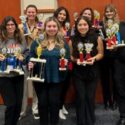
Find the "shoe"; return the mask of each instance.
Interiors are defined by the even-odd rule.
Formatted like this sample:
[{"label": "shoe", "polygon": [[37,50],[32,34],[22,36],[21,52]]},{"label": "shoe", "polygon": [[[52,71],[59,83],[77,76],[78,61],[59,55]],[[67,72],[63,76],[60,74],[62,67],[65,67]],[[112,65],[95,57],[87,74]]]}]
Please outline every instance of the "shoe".
[{"label": "shoe", "polygon": [[59,115],[60,119],[66,120],[66,116],[64,115],[62,110],[63,109],[59,110]]},{"label": "shoe", "polygon": [[38,113],[33,113],[34,120],[35,118],[36,120],[40,118]]},{"label": "shoe", "polygon": [[67,116],[68,112],[63,104],[62,110],[63,114],[66,114]]},{"label": "shoe", "polygon": [[118,125],[125,125],[125,118],[120,118],[117,124]]},{"label": "shoe", "polygon": [[113,111],[117,109],[118,107],[116,102],[114,103],[113,103],[111,108]]},{"label": "shoe", "polygon": [[20,120],[24,118],[25,116],[26,118],[26,114],[25,113],[21,113],[19,119]]}]

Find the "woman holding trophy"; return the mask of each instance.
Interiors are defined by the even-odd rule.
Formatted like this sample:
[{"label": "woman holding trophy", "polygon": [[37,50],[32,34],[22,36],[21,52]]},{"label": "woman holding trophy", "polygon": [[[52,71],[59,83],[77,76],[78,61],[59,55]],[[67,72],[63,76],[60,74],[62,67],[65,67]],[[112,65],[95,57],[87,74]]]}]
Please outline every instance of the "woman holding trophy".
[{"label": "woman holding trophy", "polygon": [[[21,17],[21,22],[23,23],[19,24],[19,28],[23,36],[24,34],[26,41],[28,45],[27,48],[29,49],[33,41],[38,38],[39,33],[41,33],[42,29],[42,22],[40,21],[39,20],[37,16],[37,7],[34,5],[31,4],[26,7],[26,13],[25,11],[26,16],[21,16],[20,19]],[[24,94],[22,107],[21,116],[20,118],[24,117],[26,115],[26,111],[28,103],[27,101],[28,97],[28,92],[29,88],[33,88],[32,92],[33,96],[32,107],[32,111],[34,118],[35,119],[39,119],[38,110],[38,105],[37,107],[38,100],[35,92],[33,87],[32,86],[32,82],[31,84],[27,84],[27,80],[26,81],[27,75],[25,75],[25,82],[26,84],[24,84]],[[25,67],[25,69],[27,73],[27,69]]]},{"label": "woman holding trophy", "polygon": [[[57,19],[53,17],[48,17],[50,18],[47,18],[44,24],[44,39],[45,40],[41,41],[41,47],[42,49],[40,58],[46,60],[46,62],[44,70],[44,81],[43,83],[35,82],[34,83],[35,90],[38,98],[38,106],[40,118],[40,125],[48,125],[49,123],[49,118],[50,120],[50,124],[52,125],[56,125],[58,124],[59,116],[59,111],[61,102],[62,86],[61,82],[65,79],[67,70],[67,60],[69,57],[69,49],[67,44],[65,44],[62,34],[61,35],[60,25],[57,20]],[[31,49],[30,56],[33,57],[37,58],[39,54],[35,53],[40,51],[36,51],[39,46],[38,42],[36,41],[34,41],[31,46]],[[29,63],[29,69],[37,67],[34,63],[30,62]],[[50,119],[49,117],[50,115]]]},{"label": "woman holding trophy", "polygon": [[75,34],[71,39],[70,44],[69,42],[71,53],[71,58],[74,63],[73,73],[74,83],[75,81],[76,95],[76,111],[77,121],[77,125],[94,125],[95,121],[94,109],[95,101],[95,97],[96,87],[98,76],[98,67],[97,62],[103,58],[103,44],[101,39],[91,28],[91,21],[86,17],[82,16],[78,18],[75,24]]},{"label": "woman holding trophy", "polygon": [[[110,71],[112,76],[113,82],[112,80],[113,88],[112,86],[113,92],[113,96],[112,100],[115,105],[114,105],[116,109],[116,103],[118,106],[120,114],[120,118],[117,124],[118,125],[125,125],[125,94],[124,90],[125,86],[124,76],[125,70],[125,42],[124,44],[125,36],[124,34],[125,30],[125,24],[124,22],[120,22],[120,19],[119,21],[117,10],[114,5],[110,4],[106,5],[106,6],[104,10],[104,18],[103,22],[104,26],[104,31],[106,40],[104,44],[105,44],[105,56],[103,61],[102,70],[104,79],[104,84],[106,84],[106,81],[109,85],[110,81]],[[115,29],[114,25],[116,25],[119,27],[115,30],[113,29]],[[106,92],[108,94],[106,89],[105,93]]]},{"label": "woman holding trophy", "polygon": [[0,38],[0,92],[3,98],[4,104],[6,105],[5,118],[5,125],[17,125],[17,122],[19,118],[21,110],[23,94],[24,78],[24,74],[22,70],[22,64],[25,58],[24,56],[25,54],[26,43],[22,37],[21,36],[20,29],[19,31],[18,26],[14,18],[10,16],[6,16],[8,17],[5,17],[1,25]]},{"label": "woman holding trophy", "polygon": [[[67,44],[69,42],[70,38],[70,29],[71,31],[70,26],[70,19],[68,10],[64,7],[60,7],[56,9],[54,13],[54,17],[58,20],[61,26],[61,30],[65,40],[66,40]],[[65,101],[65,99],[67,92],[68,89],[70,84],[72,65],[71,61],[68,62],[69,71],[68,69],[68,74],[66,79],[63,83],[63,87],[62,98],[62,103],[60,108],[59,117],[62,119],[66,119],[66,115],[64,114],[68,114],[68,112],[65,107],[64,105]]]}]

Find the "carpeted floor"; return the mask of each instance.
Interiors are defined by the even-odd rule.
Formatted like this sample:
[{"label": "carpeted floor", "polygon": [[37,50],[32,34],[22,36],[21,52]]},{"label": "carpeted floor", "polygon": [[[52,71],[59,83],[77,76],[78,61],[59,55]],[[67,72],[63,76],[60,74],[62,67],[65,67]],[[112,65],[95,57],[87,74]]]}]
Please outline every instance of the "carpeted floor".
[{"label": "carpeted floor", "polygon": [[[111,109],[105,110],[104,109],[102,105],[96,105],[96,111],[95,109],[96,119],[96,124],[94,125],[116,125],[117,119],[118,121],[119,115],[118,110],[116,110],[112,111]],[[67,109],[68,107],[69,114],[67,115],[67,119],[65,120],[60,120],[60,121],[59,125],[76,125],[76,121],[75,110],[73,106],[68,106]],[[39,125],[39,120],[34,120],[32,115],[31,112],[31,108],[29,108],[27,112],[27,116],[20,120],[18,125]],[[0,108],[0,125],[4,125],[4,116],[5,106],[1,105]]]}]

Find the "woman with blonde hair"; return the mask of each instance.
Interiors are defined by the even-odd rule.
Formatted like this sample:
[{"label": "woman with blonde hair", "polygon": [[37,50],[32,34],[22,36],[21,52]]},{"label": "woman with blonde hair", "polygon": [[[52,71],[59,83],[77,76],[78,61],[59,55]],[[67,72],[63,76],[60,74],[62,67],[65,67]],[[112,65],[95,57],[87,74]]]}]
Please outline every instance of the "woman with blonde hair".
[{"label": "woman with blonde hair", "polygon": [[[118,121],[117,125],[125,125],[125,92],[124,90],[125,86],[124,82],[125,83],[124,75],[125,71],[125,48],[123,45],[122,47],[114,48],[113,48],[110,50],[107,49],[108,45],[106,43],[109,38],[108,39],[107,29],[110,28],[108,23],[109,19],[111,24],[112,22],[112,25],[118,25],[118,30],[116,33],[114,30],[114,35],[112,36],[117,38],[113,39],[111,36],[112,41],[114,42],[115,39],[116,44],[122,44],[124,45],[125,35],[124,36],[125,30],[125,22],[123,22],[119,21],[118,16],[117,10],[114,5],[110,4],[106,6],[104,12],[104,28],[106,41],[105,42],[105,53],[103,65],[102,68],[103,66],[102,72],[103,70],[103,75],[105,82],[104,80],[104,85],[108,82],[108,85],[110,81],[109,81],[111,77],[108,76],[108,80],[107,82],[106,79],[108,74],[109,76],[110,71],[112,71],[113,85],[114,86],[113,91],[115,95],[115,100],[113,100],[113,102],[116,101],[119,109],[120,117],[119,121]],[[109,91],[105,90],[106,94],[107,92]]]},{"label": "woman with blonde hair", "polygon": [[[50,124],[52,125],[56,125],[58,124],[59,116],[59,112],[61,101],[62,85],[62,81],[65,79],[67,70],[65,71],[61,71],[59,70],[60,66],[60,59],[61,59],[60,55],[60,51],[63,47],[65,50],[65,67],[66,65],[67,60],[69,57],[69,51],[68,47],[65,43],[62,35],[60,32],[60,26],[56,18],[52,17],[48,17],[50,18],[47,18],[44,24],[44,31],[45,35],[44,40],[40,42],[43,51],[40,58],[45,59],[46,59],[46,61],[44,73],[45,82],[41,84],[37,82],[34,82],[34,85],[35,89],[38,99],[38,106],[40,118],[40,125],[48,125],[49,123],[49,115],[50,117]],[[30,55],[32,57],[37,57],[36,50],[36,49],[39,45],[35,40],[31,46],[31,50]],[[30,69],[34,67],[35,69],[35,65],[31,62],[29,62],[29,69]]]},{"label": "woman with blonde hair", "polygon": [[117,108],[116,105],[116,97],[115,82],[113,74],[114,74],[114,67],[113,63],[114,65],[115,55],[115,51],[110,51],[112,50],[107,49],[107,42],[108,44],[107,39],[108,41],[106,31],[107,30],[109,26],[109,23],[111,20],[112,24],[118,24],[119,26],[120,22],[118,16],[117,11],[114,5],[110,4],[108,4],[107,6],[106,4],[104,11],[104,15],[102,25],[102,30],[104,37],[103,43],[104,45],[104,57],[102,61],[101,60],[100,64],[101,80],[103,93],[104,107],[107,111],[108,108],[114,109],[113,110]]}]

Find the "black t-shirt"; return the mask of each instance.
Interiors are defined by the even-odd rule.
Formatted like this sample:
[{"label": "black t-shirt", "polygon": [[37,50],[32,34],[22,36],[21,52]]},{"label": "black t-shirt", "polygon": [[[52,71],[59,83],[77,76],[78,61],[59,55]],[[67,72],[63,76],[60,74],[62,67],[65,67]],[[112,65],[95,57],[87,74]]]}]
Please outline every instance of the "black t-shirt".
[{"label": "black t-shirt", "polygon": [[[92,57],[96,55],[97,53],[97,45],[98,45],[97,41],[98,37],[97,33],[94,33],[90,34],[84,37],[82,37],[76,38],[78,37],[74,36],[71,38],[72,42],[73,50],[73,56],[78,59],[79,57],[79,52],[77,46],[80,41],[81,43],[82,41],[83,45],[87,43],[92,43],[93,45],[91,53],[90,53]],[[90,81],[88,80],[93,80],[97,77],[98,71],[97,63],[93,63],[95,64],[90,66],[90,65],[83,66],[79,65],[78,66],[75,62],[73,72],[74,77],[76,77],[83,80]],[[83,51],[84,59],[86,58],[86,51],[84,47]]]}]

